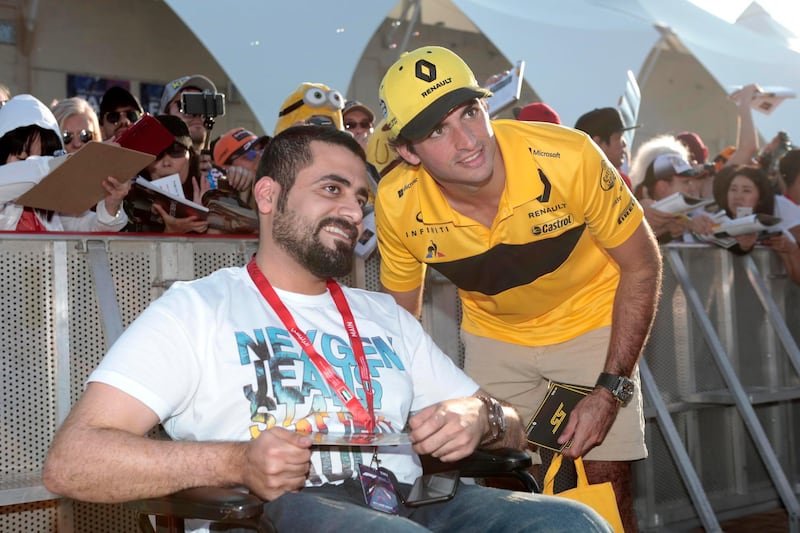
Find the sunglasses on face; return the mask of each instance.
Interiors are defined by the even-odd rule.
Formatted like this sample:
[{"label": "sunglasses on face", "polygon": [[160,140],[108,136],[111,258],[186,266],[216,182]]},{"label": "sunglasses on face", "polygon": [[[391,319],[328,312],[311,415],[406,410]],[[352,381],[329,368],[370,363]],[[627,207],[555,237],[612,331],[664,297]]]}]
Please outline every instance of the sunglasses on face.
[{"label": "sunglasses on face", "polygon": [[131,123],[135,123],[141,116],[140,112],[136,110],[127,110],[129,111],[119,112],[117,111],[107,112],[104,117],[105,121],[109,122],[110,124],[115,125],[124,117]]},{"label": "sunglasses on face", "polygon": [[79,133],[75,134],[71,131],[66,130],[62,132],[62,138],[65,145],[70,144],[75,136],[79,138],[82,143],[86,143],[94,139],[94,133],[90,130],[82,129]]},{"label": "sunglasses on face", "polygon": [[173,142],[173,144],[165,150],[161,152],[158,156],[156,160],[162,159],[166,156],[169,156],[173,158],[182,158],[186,156],[189,150],[186,146],[177,142]]},{"label": "sunglasses on face", "polygon": [[228,159],[229,163],[239,158],[244,158],[250,161],[254,161],[258,159],[263,151],[263,149],[254,149],[252,148],[242,152],[235,153]]},{"label": "sunglasses on face", "polygon": [[372,122],[367,119],[365,119],[359,122],[352,121],[348,121],[344,122],[345,129],[350,130],[359,127],[362,129],[368,129],[372,127]]}]

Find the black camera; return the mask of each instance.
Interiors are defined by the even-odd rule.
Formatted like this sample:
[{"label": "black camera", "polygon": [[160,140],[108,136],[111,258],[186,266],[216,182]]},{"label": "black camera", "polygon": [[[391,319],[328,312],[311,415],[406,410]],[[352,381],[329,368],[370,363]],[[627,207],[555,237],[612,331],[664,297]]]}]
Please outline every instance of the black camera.
[{"label": "black camera", "polygon": [[195,115],[207,117],[217,117],[225,114],[225,97],[223,93],[197,92],[184,92],[181,96],[180,109],[182,113],[189,115]]},{"label": "black camera", "polygon": [[332,118],[326,115],[314,115],[306,119],[305,123],[309,125],[313,125],[336,128],[334,122]]}]

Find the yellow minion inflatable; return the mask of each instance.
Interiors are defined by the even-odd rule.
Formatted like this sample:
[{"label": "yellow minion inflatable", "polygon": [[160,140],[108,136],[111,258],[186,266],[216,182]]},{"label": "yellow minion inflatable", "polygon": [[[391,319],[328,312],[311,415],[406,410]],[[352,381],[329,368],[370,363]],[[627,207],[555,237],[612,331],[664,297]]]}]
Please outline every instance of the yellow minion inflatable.
[{"label": "yellow minion inflatable", "polygon": [[366,150],[366,154],[368,162],[375,166],[381,178],[403,162],[403,161],[389,141],[393,136],[389,128],[385,124],[385,119],[382,119],[374,129],[373,133],[368,140]]},{"label": "yellow minion inflatable", "polygon": [[340,93],[321,83],[304,82],[291,94],[286,98],[281,107],[278,120],[275,127],[275,135],[295,124],[302,123],[325,125],[329,125],[344,131],[342,112],[344,105],[344,99]]}]

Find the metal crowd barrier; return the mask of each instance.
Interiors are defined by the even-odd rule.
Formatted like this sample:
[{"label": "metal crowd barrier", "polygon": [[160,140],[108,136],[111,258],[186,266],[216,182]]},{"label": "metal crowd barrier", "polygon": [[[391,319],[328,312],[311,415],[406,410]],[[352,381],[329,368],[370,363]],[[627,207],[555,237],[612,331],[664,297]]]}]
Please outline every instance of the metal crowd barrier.
[{"label": "metal crowd barrier", "polygon": [[[787,279],[778,261],[770,250],[757,250],[749,257],[736,257],[725,251],[701,246],[663,247],[665,259],[664,290],[654,331],[646,348],[642,366],[646,412],[646,432],[650,456],[635,466],[635,503],[642,531],[677,531],[702,526],[708,531],[719,531],[719,521],[780,506],[788,510],[790,531],[798,533],[797,494],[800,490],[800,457],[796,452],[800,438],[800,370],[796,340],[800,331],[800,288]],[[198,278],[225,266],[244,265],[256,250],[256,239],[114,236],[1,234],[0,238],[1,296],[0,377],[3,386],[0,429],[0,531],[137,532],[134,515],[118,505],[89,504],[56,497],[45,490],[40,481],[42,463],[53,434],[82,391],[84,380],[101,358],[108,344],[156,297],[174,281]],[[431,272],[424,302],[423,325],[460,364],[463,350],[458,335],[460,309],[453,286]],[[374,255],[341,281],[377,291],[379,259]]]}]

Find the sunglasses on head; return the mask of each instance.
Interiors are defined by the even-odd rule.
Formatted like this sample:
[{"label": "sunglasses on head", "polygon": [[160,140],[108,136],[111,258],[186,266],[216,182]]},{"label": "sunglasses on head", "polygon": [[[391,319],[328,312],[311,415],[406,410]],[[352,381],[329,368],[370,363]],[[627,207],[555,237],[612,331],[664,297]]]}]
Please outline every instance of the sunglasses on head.
[{"label": "sunglasses on head", "polygon": [[189,150],[186,146],[177,142],[173,142],[171,146],[166,149],[159,154],[156,160],[159,160],[166,156],[169,156],[175,158],[181,158],[185,157]]},{"label": "sunglasses on head", "polygon": [[79,133],[75,134],[71,131],[66,130],[62,132],[62,138],[65,145],[67,145],[71,143],[74,137],[78,137],[82,143],[86,143],[94,139],[94,133],[90,130],[82,129]]},{"label": "sunglasses on head", "polygon": [[365,119],[359,122],[351,121],[345,121],[344,123],[345,129],[349,130],[354,128],[359,127],[363,129],[368,129],[372,127],[372,122],[367,119]]},{"label": "sunglasses on head", "polygon": [[116,111],[108,112],[104,115],[104,120],[114,125],[120,122],[120,121],[124,115],[130,123],[134,123],[141,117],[141,113],[136,110],[127,110],[129,111],[120,112]]}]

